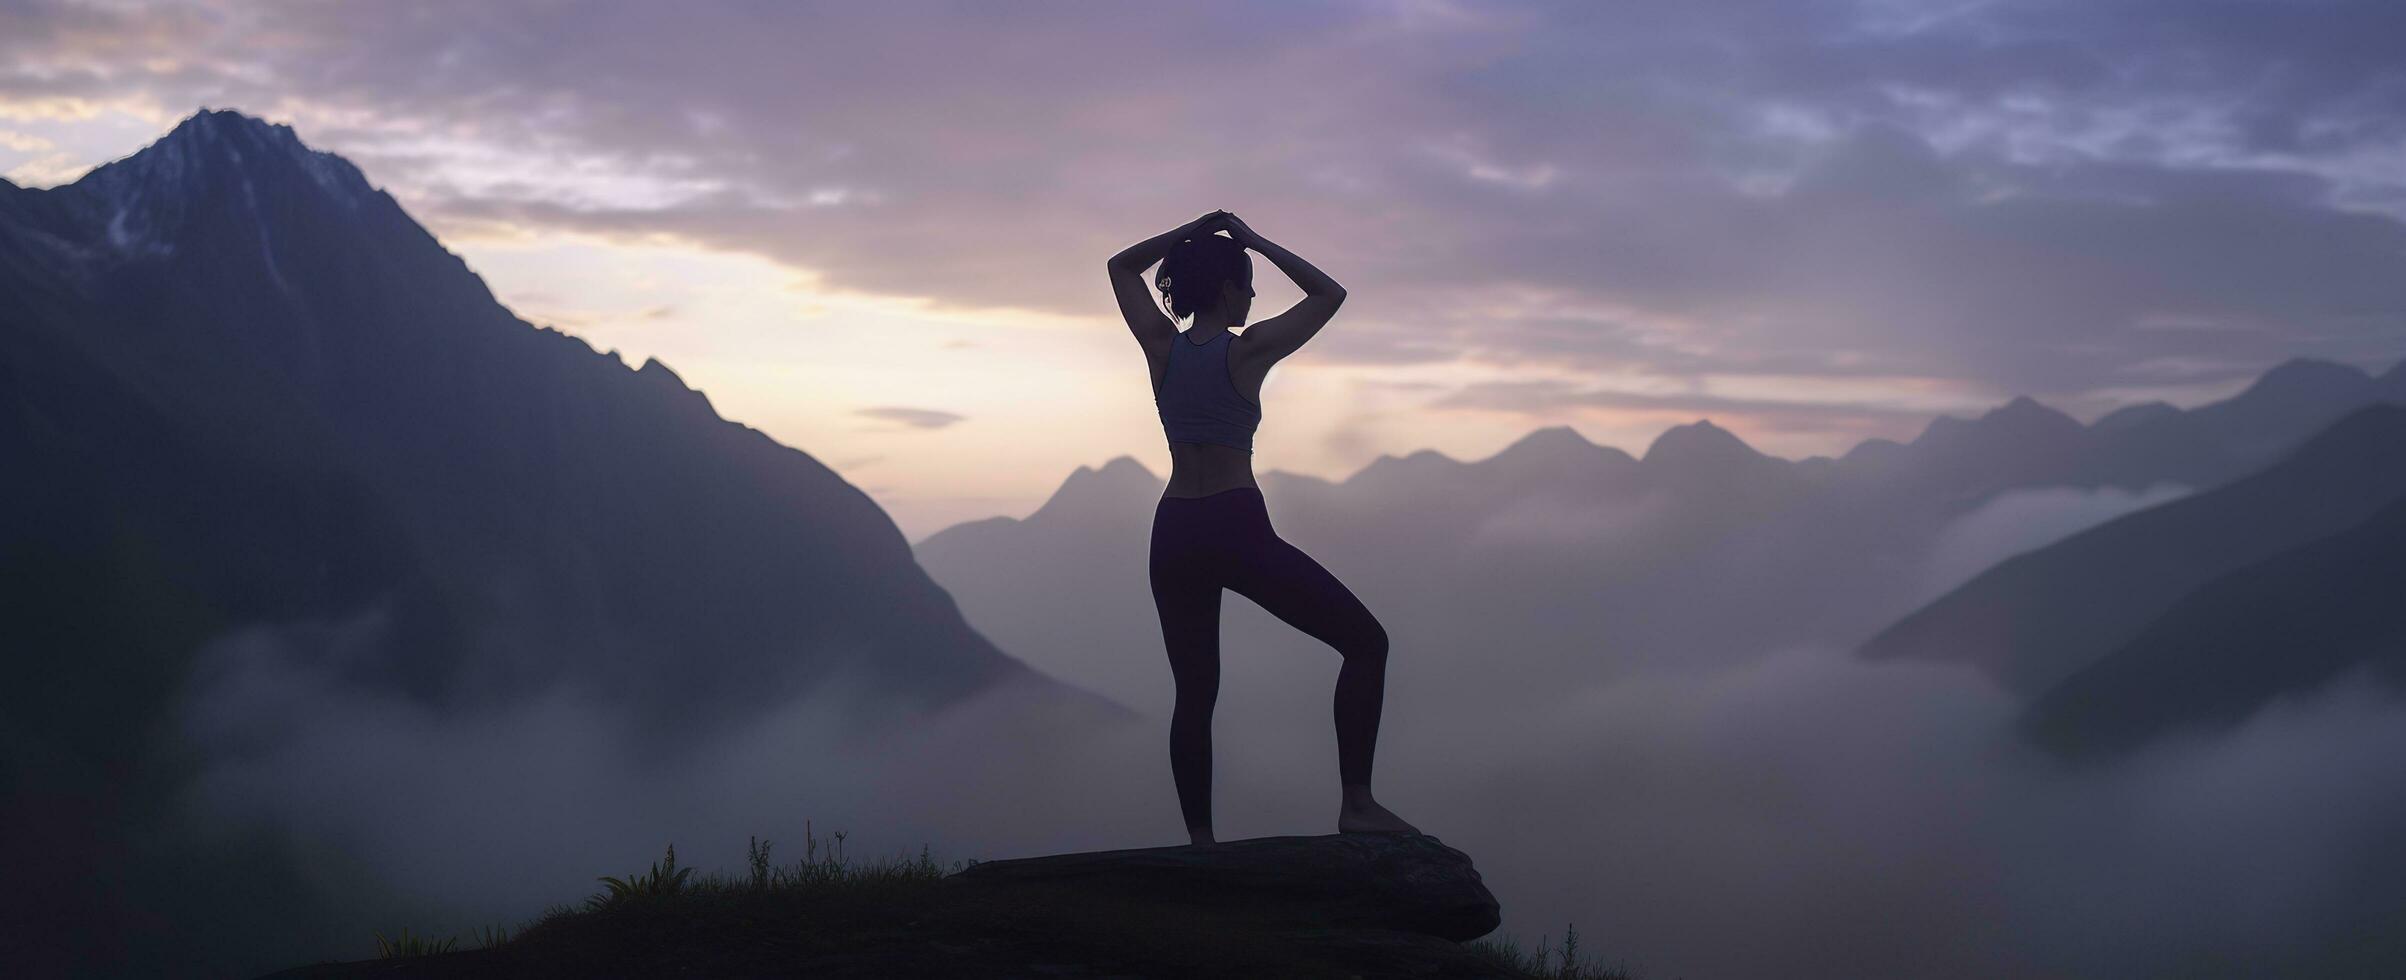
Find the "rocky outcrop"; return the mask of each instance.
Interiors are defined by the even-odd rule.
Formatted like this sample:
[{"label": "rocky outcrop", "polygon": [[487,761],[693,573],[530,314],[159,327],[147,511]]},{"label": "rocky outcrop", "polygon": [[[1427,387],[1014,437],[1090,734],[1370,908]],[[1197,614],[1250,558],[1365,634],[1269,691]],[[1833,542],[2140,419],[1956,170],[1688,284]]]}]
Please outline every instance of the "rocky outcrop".
[{"label": "rocky outcrop", "polygon": [[1175,846],[1079,853],[979,863],[946,878],[953,887],[1020,888],[1053,887],[1091,896],[1108,893],[1146,902],[1244,908],[1270,919],[1288,918],[1322,929],[1381,929],[1416,933],[1459,942],[1484,936],[1500,924],[1500,907],[1466,854],[1424,834],[1340,834],[1259,838],[1196,846]]},{"label": "rocky outcrop", "polygon": [[1497,927],[1500,908],[1466,855],[1426,835],[1347,834],[1068,854],[979,863],[945,877],[860,878],[773,890],[721,889],[629,902],[613,909],[552,916],[494,948],[300,967],[273,975],[276,980],[329,980],[354,977],[490,980],[804,976],[837,980],[884,978],[1195,980],[1272,977],[1282,980],[1504,980],[1525,976],[1490,951],[1463,944]]}]

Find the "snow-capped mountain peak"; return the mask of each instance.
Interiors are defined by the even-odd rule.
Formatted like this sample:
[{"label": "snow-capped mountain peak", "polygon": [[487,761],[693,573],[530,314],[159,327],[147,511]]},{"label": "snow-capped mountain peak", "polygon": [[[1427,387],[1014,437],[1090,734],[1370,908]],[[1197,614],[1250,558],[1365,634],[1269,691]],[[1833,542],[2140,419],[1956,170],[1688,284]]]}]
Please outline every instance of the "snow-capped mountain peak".
[{"label": "snow-capped mountain peak", "polygon": [[288,125],[270,123],[236,111],[203,109],[178,124],[172,131],[132,155],[97,167],[67,188],[93,222],[95,245],[125,258],[173,255],[186,223],[206,201],[221,197],[248,211],[256,211],[265,191],[299,188],[345,212],[355,212],[382,196],[356,167],[336,155],[306,147]]}]

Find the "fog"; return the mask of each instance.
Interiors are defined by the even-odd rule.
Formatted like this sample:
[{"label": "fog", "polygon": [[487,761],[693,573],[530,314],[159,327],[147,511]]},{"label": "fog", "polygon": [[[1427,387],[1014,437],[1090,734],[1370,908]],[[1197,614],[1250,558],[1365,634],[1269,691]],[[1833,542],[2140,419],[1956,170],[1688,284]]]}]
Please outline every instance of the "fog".
[{"label": "fog", "polygon": [[[1643,676],[1592,687],[1525,675],[1524,696],[1502,703],[1458,703],[1435,653],[1398,642],[1379,757],[1380,797],[1424,829],[1471,853],[1505,906],[1505,932],[1529,941],[1576,922],[1584,949],[1653,977],[1938,975],[2001,976],[2331,972],[2311,959],[2406,909],[2400,848],[2384,832],[2406,814],[2393,760],[2406,750],[2406,715],[2362,677],[2272,708],[2227,737],[2175,739],[2111,767],[2065,770],[2013,737],[2013,700],[1973,671],[1949,665],[1859,662],[1834,649],[1795,648],[1708,673]],[[420,931],[519,921],[592,892],[595,875],[638,871],[673,840],[685,864],[736,871],[751,833],[778,840],[780,858],[798,857],[805,819],[822,835],[845,829],[853,858],[914,854],[925,844],[939,861],[1181,842],[1162,721],[1069,725],[1040,687],[1001,688],[934,713],[888,709],[837,686],[679,749],[630,743],[620,708],[567,687],[521,703],[442,713],[343,680],[342,651],[378,628],[371,615],[349,623],[245,630],[206,650],[186,717],[187,735],[213,759],[187,800],[196,820],[283,827],[301,848],[351,856],[392,885]],[[1222,838],[1330,832],[1337,800],[1328,698],[1337,658],[1253,646],[1230,650],[1217,722],[1217,825]],[[363,957],[375,922],[361,921],[357,947],[322,954]],[[1231,620],[1264,615],[1231,596]]]},{"label": "fog", "polygon": [[[187,798],[190,815],[205,827],[264,822],[288,830],[303,846],[327,848],[368,862],[408,899],[453,907],[461,922],[519,921],[594,891],[594,876],[640,870],[673,841],[682,863],[733,870],[741,866],[749,834],[793,845],[780,858],[799,857],[806,818],[822,837],[846,829],[855,859],[916,853],[922,843],[966,857],[994,848],[1142,844],[1140,824],[1085,772],[1112,771],[1144,785],[1127,796],[1170,792],[1168,777],[1115,756],[1125,741],[1051,721],[1060,700],[1051,688],[1003,684],[935,713],[894,706],[839,680],[772,712],[732,721],[710,736],[680,744],[643,740],[628,708],[570,684],[525,701],[448,711],[344,679],[342,653],[380,627],[373,614],[348,623],[247,629],[202,651],[183,718],[186,739],[211,759]],[[1034,799],[1049,806],[1042,820],[1025,815]]]},{"label": "fog", "polygon": [[2106,521],[2185,496],[2191,488],[2161,482],[2136,492],[2116,487],[2089,488],[2057,486],[2002,491],[1941,530],[1932,549],[1921,597],[1924,601],[1943,595],[1999,562],[2023,552],[2039,548]]},{"label": "fog", "polygon": [[1516,500],[1477,521],[1464,540],[1464,549],[1479,552],[1547,552],[1605,554],[1640,540],[1655,525],[1673,514],[1675,501],[1666,493],[1649,492],[1618,498],[1568,500],[1538,495]]}]

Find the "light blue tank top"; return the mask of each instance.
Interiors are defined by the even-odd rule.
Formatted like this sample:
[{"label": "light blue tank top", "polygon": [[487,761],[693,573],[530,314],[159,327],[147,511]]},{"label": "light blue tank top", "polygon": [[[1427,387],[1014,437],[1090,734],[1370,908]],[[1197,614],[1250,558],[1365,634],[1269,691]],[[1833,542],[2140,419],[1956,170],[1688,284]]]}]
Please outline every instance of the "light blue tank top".
[{"label": "light blue tank top", "polygon": [[1261,420],[1261,407],[1238,393],[1227,364],[1233,334],[1223,329],[1216,338],[1198,346],[1181,335],[1174,337],[1155,402],[1168,441],[1226,445],[1251,452],[1253,436]]}]

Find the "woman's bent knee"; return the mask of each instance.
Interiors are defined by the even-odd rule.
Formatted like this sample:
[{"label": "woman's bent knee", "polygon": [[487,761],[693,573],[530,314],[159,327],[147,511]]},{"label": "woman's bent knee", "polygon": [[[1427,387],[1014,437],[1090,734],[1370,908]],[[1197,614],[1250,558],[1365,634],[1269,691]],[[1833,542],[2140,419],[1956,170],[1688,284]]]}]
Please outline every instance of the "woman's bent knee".
[{"label": "woman's bent knee", "polygon": [[1375,663],[1384,663],[1389,651],[1389,637],[1381,625],[1373,621],[1355,637],[1338,649],[1347,660],[1362,660]]}]

